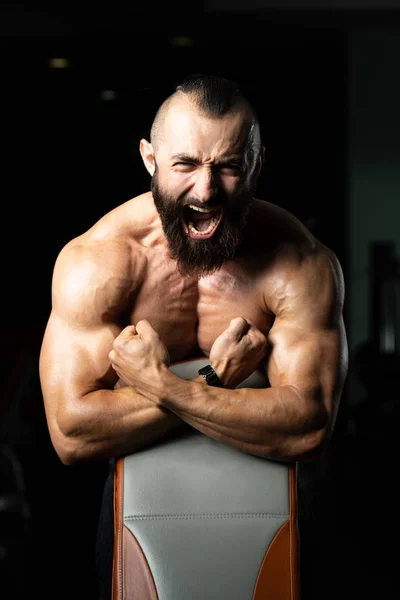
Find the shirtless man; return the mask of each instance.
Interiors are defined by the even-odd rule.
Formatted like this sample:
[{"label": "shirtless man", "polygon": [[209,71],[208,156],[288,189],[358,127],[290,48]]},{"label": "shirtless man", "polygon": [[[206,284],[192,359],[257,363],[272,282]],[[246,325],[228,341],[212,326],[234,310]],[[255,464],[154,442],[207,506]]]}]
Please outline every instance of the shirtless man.
[{"label": "shirtless man", "polygon": [[[247,453],[284,461],[305,461],[320,455],[330,439],[347,370],[347,346],[343,319],[344,285],[341,267],[333,252],[316,239],[293,215],[273,204],[252,197],[264,157],[257,115],[233,83],[216,77],[194,77],[184,81],[157,111],[149,140],[140,140],[140,153],[151,178],[151,190],[118,206],[62,249],[55,263],[52,290],[52,309],[41,348],[40,375],[48,426],[54,448],[64,465],[109,459],[130,453],[185,425]],[[201,376],[189,381],[177,377],[167,367],[172,362],[207,355],[222,387],[210,386]],[[256,368],[263,368],[270,384],[264,389],[234,389]]]}]

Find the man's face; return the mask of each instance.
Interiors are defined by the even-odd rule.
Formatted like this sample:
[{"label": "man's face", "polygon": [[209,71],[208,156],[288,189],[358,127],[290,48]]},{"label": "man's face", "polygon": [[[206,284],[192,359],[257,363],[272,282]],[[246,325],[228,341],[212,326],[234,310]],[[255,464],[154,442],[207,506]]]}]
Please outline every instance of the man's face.
[{"label": "man's face", "polygon": [[193,108],[186,105],[177,110],[171,109],[164,125],[163,137],[156,154],[156,169],[152,178],[151,189],[172,256],[177,262],[178,268],[183,275],[193,275],[199,277],[210,273],[221,267],[224,262],[233,259],[242,240],[253,196],[254,178],[254,160],[248,145],[248,127],[241,113],[235,113],[219,118],[212,119],[202,116]]}]

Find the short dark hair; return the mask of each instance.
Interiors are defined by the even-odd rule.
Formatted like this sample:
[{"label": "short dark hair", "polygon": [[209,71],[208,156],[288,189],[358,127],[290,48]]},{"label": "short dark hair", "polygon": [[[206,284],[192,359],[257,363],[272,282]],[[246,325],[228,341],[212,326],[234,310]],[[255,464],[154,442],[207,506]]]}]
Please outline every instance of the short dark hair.
[{"label": "short dark hair", "polygon": [[235,109],[243,110],[249,123],[249,140],[256,145],[257,153],[260,146],[259,121],[256,112],[250,102],[244,97],[238,84],[233,80],[221,76],[200,74],[187,75],[180,83],[175,85],[174,90],[160,106],[153,121],[150,134],[151,143],[155,149],[162,137],[162,127],[168,107],[180,93],[184,93],[198,109],[204,116],[219,117]]},{"label": "short dark hair", "polygon": [[211,116],[221,116],[223,115],[239,104],[244,104],[245,100],[242,95],[239,85],[234,81],[226,78],[213,75],[208,75],[194,74],[186,77],[175,88],[175,92],[181,91],[189,95],[192,95],[198,108]]}]

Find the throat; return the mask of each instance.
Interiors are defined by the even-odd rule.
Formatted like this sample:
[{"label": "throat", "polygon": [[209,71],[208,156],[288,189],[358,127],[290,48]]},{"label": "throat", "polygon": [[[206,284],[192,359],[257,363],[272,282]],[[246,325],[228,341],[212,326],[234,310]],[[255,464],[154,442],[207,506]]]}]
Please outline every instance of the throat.
[{"label": "throat", "polygon": [[205,219],[193,219],[189,224],[190,226],[200,233],[207,233],[211,232],[216,223],[217,220],[212,218],[209,218]]},{"label": "throat", "polygon": [[220,220],[221,214],[216,212],[203,214],[193,211],[188,215],[187,224],[188,229],[194,233],[205,235],[209,234],[214,231],[218,224]]}]

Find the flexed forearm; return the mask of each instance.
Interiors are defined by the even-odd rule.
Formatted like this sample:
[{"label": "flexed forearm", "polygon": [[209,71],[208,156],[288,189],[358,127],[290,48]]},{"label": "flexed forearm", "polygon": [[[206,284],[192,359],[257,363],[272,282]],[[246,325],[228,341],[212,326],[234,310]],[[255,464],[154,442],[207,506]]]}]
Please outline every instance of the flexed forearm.
[{"label": "flexed forearm", "polygon": [[287,460],[307,459],[322,442],[328,421],[328,416],[321,404],[312,409],[309,402],[301,398],[294,387],[288,386],[261,389],[245,388],[232,390],[205,386],[182,380],[173,375],[166,374],[164,391],[161,395],[161,405],[172,411],[184,421],[206,435],[248,453],[272,459]]},{"label": "flexed forearm", "polygon": [[69,402],[69,409],[63,413],[59,411],[57,422],[50,429],[53,443],[60,458],[66,464],[73,464],[79,462],[91,462],[126,455],[146,446],[183,426],[184,422],[175,414],[164,407],[156,405],[129,387],[112,390],[101,389],[90,392],[74,403],[74,409]]},{"label": "flexed forearm", "polygon": [[[210,353],[210,360],[223,384],[226,388],[218,388],[183,379],[174,374],[168,367],[166,347],[161,341],[157,333],[147,321],[140,321],[135,328],[125,328],[115,341],[109,357],[115,372],[154,404],[168,409],[188,424],[209,436],[248,453],[277,460],[292,460],[305,459],[320,451],[330,430],[330,418],[327,407],[332,405],[330,398],[334,386],[325,383],[328,379],[324,371],[320,379],[318,369],[306,370],[294,380],[303,382],[304,393],[300,393],[298,387],[280,384],[262,389],[237,387],[257,366],[264,357],[266,345],[265,338],[254,326],[239,318],[231,320],[231,324],[215,341]],[[307,365],[307,361],[299,360],[300,364]],[[323,384],[326,389],[321,393]]]}]

